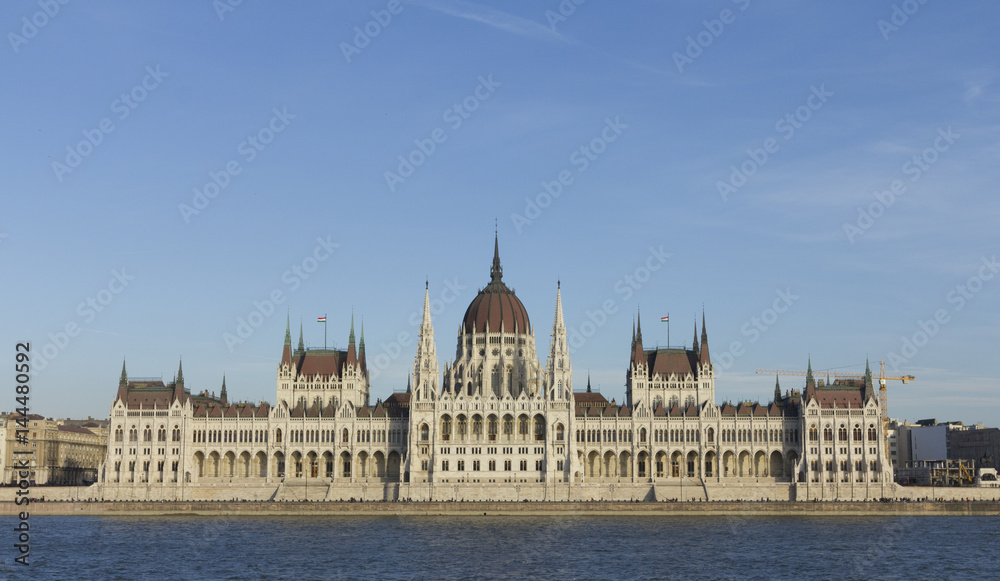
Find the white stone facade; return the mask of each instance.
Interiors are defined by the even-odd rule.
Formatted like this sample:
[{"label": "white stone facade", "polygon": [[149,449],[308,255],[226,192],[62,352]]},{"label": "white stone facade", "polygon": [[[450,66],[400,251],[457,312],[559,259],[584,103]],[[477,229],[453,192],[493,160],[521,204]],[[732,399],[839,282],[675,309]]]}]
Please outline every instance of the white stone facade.
[{"label": "white stone facade", "polygon": [[697,332],[691,349],[643,349],[640,323],[633,336],[625,403],[616,404],[593,392],[574,392],[560,288],[556,294],[555,312],[545,366],[538,360],[534,329],[522,304],[503,282],[496,246],[490,282],[473,301],[458,332],[455,359],[439,366],[427,290],[410,386],[372,407],[363,333],[356,350],[352,323],[348,350],[305,350],[301,340],[293,351],[289,328],[277,371],[276,404],[230,404],[224,384],[219,398],[185,392],[182,370],[173,383],[129,379],[124,369],[112,408],[108,456],[101,470],[101,496],[111,499],[401,499],[500,500],[673,499],[867,499],[893,496],[891,466],[886,462],[878,407],[869,375],[861,382],[816,383],[810,372],[804,392],[776,390],[772,403],[715,403],[715,377],[703,318],[700,346]]}]

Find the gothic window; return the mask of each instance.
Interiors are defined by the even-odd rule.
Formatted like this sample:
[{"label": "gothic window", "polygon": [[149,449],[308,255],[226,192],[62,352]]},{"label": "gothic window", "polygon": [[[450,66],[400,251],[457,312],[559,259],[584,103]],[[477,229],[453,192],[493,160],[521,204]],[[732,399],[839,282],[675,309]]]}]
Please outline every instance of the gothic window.
[{"label": "gothic window", "polygon": [[443,440],[449,440],[451,434],[452,422],[450,416],[442,416],[441,425],[441,434]]},{"label": "gothic window", "polygon": [[534,424],[534,435],[535,441],[544,441],[545,437],[545,425],[544,420],[540,417],[536,417]]},{"label": "gothic window", "polygon": [[645,428],[641,428],[639,434],[639,438],[640,443],[645,443],[646,441],[646,430]]},{"label": "gothic window", "polygon": [[848,437],[848,434],[846,426],[842,424],[838,430],[838,441],[847,441]]},{"label": "gothic window", "polygon": [[564,428],[562,424],[557,424],[556,429],[556,440],[561,442],[564,438]]},{"label": "gothic window", "polygon": [[710,443],[714,443],[714,435],[715,437],[714,429],[710,427],[707,431],[707,442]]},{"label": "gothic window", "polygon": [[482,435],[482,419],[476,416],[473,421],[473,434],[476,439],[479,439]]},{"label": "gothic window", "polygon": [[488,437],[490,441],[494,441],[497,439],[498,431],[498,423],[496,417],[490,417],[488,421]]},{"label": "gothic window", "polygon": [[422,441],[429,441],[429,428],[427,424],[422,424],[420,428],[420,436]]},{"label": "gothic window", "polygon": [[685,401],[685,408],[692,406],[695,404],[695,400],[693,396],[688,396]]},{"label": "gothic window", "polygon": [[856,441],[860,441],[863,439],[862,430],[859,424],[855,424],[853,431],[853,439]]},{"label": "gothic window", "polygon": [[458,425],[458,430],[457,434],[460,439],[465,439],[467,431],[467,421],[464,416],[459,418]]},{"label": "gothic window", "polygon": [[518,425],[518,432],[522,439],[526,439],[528,432],[528,419],[522,416],[519,420]]},{"label": "gothic window", "polygon": [[157,441],[161,442],[165,442],[166,440],[166,428],[161,426],[158,431],[157,437]]},{"label": "gothic window", "polygon": [[876,430],[874,425],[869,425],[868,430],[868,440],[871,441],[876,441],[877,437],[876,434]]},{"label": "gothic window", "polygon": [[833,431],[831,426],[828,425],[824,427],[823,436],[823,440],[827,442],[833,441]]}]

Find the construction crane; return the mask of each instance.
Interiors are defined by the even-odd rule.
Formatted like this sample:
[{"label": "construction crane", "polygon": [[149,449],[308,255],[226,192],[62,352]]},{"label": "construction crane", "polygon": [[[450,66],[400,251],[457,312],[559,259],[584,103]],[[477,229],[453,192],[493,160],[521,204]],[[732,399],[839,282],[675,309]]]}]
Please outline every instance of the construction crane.
[{"label": "construction crane", "polygon": [[[887,396],[887,380],[900,380],[904,384],[916,379],[914,375],[906,375],[898,377],[885,376],[885,362],[880,359],[879,390],[879,398],[883,439],[885,450],[885,457],[888,462],[890,457],[888,434],[888,421],[889,423]],[[757,368],[756,374],[806,376],[810,371],[792,370],[764,369]],[[837,378],[864,379],[866,374],[839,372],[826,372],[827,375]]]}]

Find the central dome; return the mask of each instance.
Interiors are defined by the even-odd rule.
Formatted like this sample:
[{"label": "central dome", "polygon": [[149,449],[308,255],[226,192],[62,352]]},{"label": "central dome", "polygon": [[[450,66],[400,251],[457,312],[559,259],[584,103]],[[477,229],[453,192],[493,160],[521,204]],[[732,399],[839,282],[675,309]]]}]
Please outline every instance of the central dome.
[{"label": "central dome", "polygon": [[514,292],[502,282],[502,268],[500,264],[498,249],[498,242],[495,238],[495,249],[491,273],[491,282],[479,292],[470,304],[463,319],[463,329],[465,333],[485,333],[488,325],[490,332],[496,333],[502,330],[507,333],[517,333],[530,334],[530,322],[525,308]]}]

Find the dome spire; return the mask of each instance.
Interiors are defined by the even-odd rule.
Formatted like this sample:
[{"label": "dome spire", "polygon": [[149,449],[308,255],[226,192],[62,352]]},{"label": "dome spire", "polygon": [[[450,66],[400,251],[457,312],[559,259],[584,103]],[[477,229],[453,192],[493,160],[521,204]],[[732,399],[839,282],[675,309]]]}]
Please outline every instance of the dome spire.
[{"label": "dome spire", "polygon": [[494,255],[490,273],[491,275],[491,282],[501,282],[502,276],[502,269],[499,257],[498,242],[498,233],[495,231],[495,244]]}]

